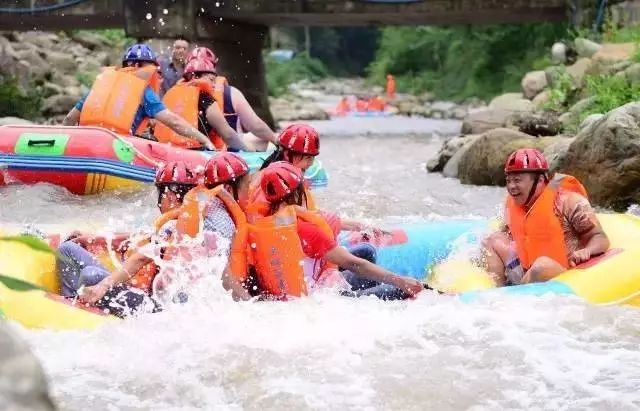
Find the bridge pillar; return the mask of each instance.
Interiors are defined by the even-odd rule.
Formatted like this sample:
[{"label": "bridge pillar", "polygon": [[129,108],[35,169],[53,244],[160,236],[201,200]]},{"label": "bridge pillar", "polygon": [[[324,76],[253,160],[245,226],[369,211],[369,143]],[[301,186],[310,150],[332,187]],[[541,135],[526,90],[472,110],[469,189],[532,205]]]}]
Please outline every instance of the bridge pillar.
[{"label": "bridge pillar", "polygon": [[230,84],[238,88],[243,93],[258,115],[271,127],[275,128],[275,122],[269,108],[268,93],[266,82],[266,72],[262,52],[267,38],[268,28],[264,26],[228,21],[214,21],[212,17],[203,14],[197,21],[197,45],[211,48],[219,58],[218,67],[218,72],[228,78]]}]

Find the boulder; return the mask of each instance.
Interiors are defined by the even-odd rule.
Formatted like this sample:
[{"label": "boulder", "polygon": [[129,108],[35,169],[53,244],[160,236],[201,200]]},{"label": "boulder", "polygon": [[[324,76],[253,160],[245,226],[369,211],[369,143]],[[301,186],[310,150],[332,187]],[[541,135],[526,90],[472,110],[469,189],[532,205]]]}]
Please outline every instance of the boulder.
[{"label": "boulder", "polygon": [[577,53],[579,57],[583,57],[590,58],[597,52],[602,48],[602,45],[587,39],[583,38],[576,38],[574,42]]},{"label": "boulder", "polygon": [[587,71],[591,68],[592,64],[592,60],[588,58],[580,58],[572,65],[567,67],[566,72],[571,75],[574,80],[575,84],[579,86],[583,83],[584,77]]},{"label": "boulder", "polygon": [[480,134],[493,129],[502,127],[505,125],[508,118],[512,113],[511,111],[491,108],[479,108],[481,109],[470,110],[468,115],[463,119],[461,134]]},{"label": "boulder", "polygon": [[105,38],[93,32],[89,31],[81,30],[83,31],[73,31],[71,34],[71,39],[76,42],[80,44],[86,48],[93,51],[99,48],[104,48],[114,46],[111,42]]},{"label": "boulder", "polygon": [[16,38],[19,43],[30,44],[39,49],[44,50],[51,50],[60,43],[60,38],[57,34],[49,32],[37,31],[30,31],[28,32],[16,33]]},{"label": "boulder", "polygon": [[574,140],[574,138],[558,138],[556,141],[550,144],[544,149],[543,153],[546,159],[548,160],[551,172],[557,171],[559,165],[563,160],[569,147]]},{"label": "boulder", "polygon": [[43,100],[42,107],[42,111],[43,115],[47,116],[59,114],[64,114],[68,113],[71,108],[75,105],[77,101],[76,97],[63,94],[59,95],[54,95],[47,98]]},{"label": "boulder", "polygon": [[30,125],[35,124],[31,121],[16,117],[0,117],[0,126],[9,125]]},{"label": "boulder", "polygon": [[599,113],[595,113],[588,116],[581,122],[579,126],[579,130],[583,130],[594,126],[596,122],[603,118],[604,114]]},{"label": "boulder", "polygon": [[456,137],[448,138],[444,143],[434,158],[430,159],[427,163],[427,171],[432,172],[437,172],[442,171],[445,165],[452,157],[467,141],[467,136],[458,136]]},{"label": "boulder", "polygon": [[51,74],[52,69],[51,65],[47,63],[36,49],[29,49],[16,52],[20,61],[26,62],[25,66],[28,67],[28,71],[26,72],[32,81],[42,81],[47,79]]},{"label": "boulder", "polygon": [[42,368],[39,361],[34,355],[25,341],[17,336],[16,332],[4,321],[0,319],[0,402],[3,410],[15,410],[52,411],[57,409],[49,395],[48,384]]},{"label": "boulder", "polygon": [[418,104],[420,105],[414,105],[411,109],[410,113],[408,113],[412,116],[423,117],[431,117],[432,115],[433,114],[429,105],[424,105]]},{"label": "boulder", "polygon": [[521,84],[523,91],[524,96],[529,99],[533,99],[537,95],[547,86],[547,81],[545,71],[540,70],[527,73],[522,80]]},{"label": "boulder", "polygon": [[456,106],[456,107],[452,109],[449,113],[448,118],[459,120],[463,120],[467,115],[469,111],[466,107],[462,106]]},{"label": "boulder", "polygon": [[551,51],[551,57],[554,64],[564,64],[567,59],[567,46],[563,43],[557,42],[552,45]]},{"label": "boulder", "polygon": [[50,82],[45,82],[42,87],[42,96],[46,98],[50,96],[59,94],[63,94],[64,90],[63,87],[57,84]]},{"label": "boulder", "polygon": [[583,99],[582,99],[577,102],[570,108],[569,107],[569,112],[573,114],[578,117],[593,104],[595,100],[594,97],[588,97]]},{"label": "boulder", "polygon": [[322,120],[329,119],[328,113],[319,106],[310,102],[299,100],[290,100],[285,98],[271,99],[271,110],[276,121],[316,120]]},{"label": "boulder", "polygon": [[628,67],[624,70],[625,78],[632,84],[640,84],[640,63],[634,63]]},{"label": "boulder", "polygon": [[490,102],[489,107],[491,108],[512,111],[533,111],[533,105],[531,101],[527,99],[525,99],[521,93],[507,93],[496,97]]},{"label": "boulder", "polygon": [[571,144],[559,167],[560,171],[573,175],[582,181],[589,192],[589,196],[593,204],[600,206],[612,208],[619,211],[624,211],[629,205],[640,203],[640,103],[634,102],[625,105],[611,111],[591,127],[581,130]]},{"label": "boulder", "polygon": [[558,134],[562,128],[562,124],[558,119],[558,114],[551,112],[538,112],[534,113],[524,112],[514,113],[507,121],[506,126],[510,128],[515,128],[522,132],[535,137],[546,136],[553,136]]},{"label": "boulder", "polygon": [[437,112],[441,113],[443,119],[444,118],[448,118],[449,116],[449,112],[456,108],[457,105],[455,103],[442,101],[436,101],[432,103],[431,102],[430,109],[432,114]]},{"label": "boulder", "polygon": [[461,160],[463,156],[476,139],[481,136],[475,135],[470,135],[465,137],[464,143],[446,163],[442,171],[442,176],[449,178],[458,178],[459,166]]},{"label": "boulder", "polygon": [[52,82],[59,85],[64,88],[71,87],[76,87],[80,85],[78,80],[75,75],[70,75],[64,74],[60,72],[54,72],[52,79]]},{"label": "boulder", "polygon": [[558,85],[558,84],[565,75],[566,71],[567,71],[565,66],[551,66],[544,69],[547,83],[549,87],[554,87]]},{"label": "boulder", "polygon": [[562,125],[563,130],[570,130],[574,128],[577,124],[578,120],[578,116],[576,114],[569,112],[565,112],[558,117],[558,119]]},{"label": "boulder", "polygon": [[630,60],[635,53],[637,47],[635,43],[606,43],[591,57],[595,60],[615,62]]},{"label": "boulder", "polygon": [[50,50],[43,50],[44,58],[52,68],[53,70],[58,71],[58,70],[69,73],[72,73],[76,71],[78,66],[77,65],[74,56],[66,53]]},{"label": "boulder", "polygon": [[544,90],[533,98],[532,102],[536,110],[540,110],[544,108],[549,102],[551,98],[551,92],[548,90]]},{"label": "boulder", "polygon": [[465,184],[484,185],[505,185],[504,164],[509,154],[519,148],[534,147],[542,150],[555,141],[560,137],[552,137],[536,138],[512,129],[500,128],[486,132],[474,141],[461,157],[458,169],[460,181]]}]

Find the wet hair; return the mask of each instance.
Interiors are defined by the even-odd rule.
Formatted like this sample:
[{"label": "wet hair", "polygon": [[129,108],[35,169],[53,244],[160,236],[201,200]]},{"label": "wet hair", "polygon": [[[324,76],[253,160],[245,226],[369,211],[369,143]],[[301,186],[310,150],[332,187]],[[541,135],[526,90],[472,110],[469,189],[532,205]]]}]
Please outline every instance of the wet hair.
[{"label": "wet hair", "polygon": [[[304,183],[303,181],[296,187],[296,189],[286,196],[279,201],[270,204],[269,213],[271,215],[275,214],[280,206],[282,204],[303,206],[307,204],[307,199],[304,187]],[[269,195],[269,191],[269,187],[267,187],[267,192]]]},{"label": "wet hair", "polygon": [[242,182],[244,178],[250,178],[248,173],[244,175],[239,177],[234,178],[231,180],[223,183],[211,184],[206,185],[207,189],[212,189],[218,186],[223,185],[227,185],[231,187],[231,193],[236,201],[239,201],[239,186],[241,182]]},{"label": "wet hair", "polygon": [[166,191],[170,191],[176,194],[176,195],[181,205],[185,196],[191,189],[196,186],[190,184],[168,183],[170,184],[157,184],[156,186],[158,193],[158,197],[157,202],[158,206],[161,202],[162,198]]},{"label": "wet hair", "polygon": [[[285,161],[291,163],[298,157],[302,158],[306,155],[281,147],[278,147],[275,151],[270,154],[264,161],[260,168],[262,170],[269,166],[272,163],[279,161]],[[285,158],[287,153],[289,154],[288,158]]]}]

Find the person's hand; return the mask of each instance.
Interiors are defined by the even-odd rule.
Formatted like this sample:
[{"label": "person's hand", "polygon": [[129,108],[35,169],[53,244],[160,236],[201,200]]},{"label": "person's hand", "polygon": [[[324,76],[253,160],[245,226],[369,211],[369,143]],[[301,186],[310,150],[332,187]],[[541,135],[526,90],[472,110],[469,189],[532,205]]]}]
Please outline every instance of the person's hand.
[{"label": "person's hand", "polygon": [[393,285],[400,289],[407,294],[411,296],[414,296],[424,290],[423,284],[417,280],[412,278],[399,277],[399,279]]},{"label": "person's hand", "polygon": [[589,260],[591,257],[591,253],[588,249],[584,248],[583,248],[570,253],[569,258],[569,262],[571,267],[574,267]]},{"label": "person's hand", "polygon": [[80,290],[79,297],[81,301],[91,304],[94,304],[103,297],[112,286],[112,282],[109,277],[107,277],[97,284],[93,286],[84,287]]}]

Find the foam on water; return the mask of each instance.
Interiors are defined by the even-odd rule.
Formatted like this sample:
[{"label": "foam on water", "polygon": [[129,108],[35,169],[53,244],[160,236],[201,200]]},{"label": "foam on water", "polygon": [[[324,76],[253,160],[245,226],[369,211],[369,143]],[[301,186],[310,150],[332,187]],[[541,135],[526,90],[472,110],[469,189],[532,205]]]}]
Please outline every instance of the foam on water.
[{"label": "foam on water", "polygon": [[[323,292],[289,303],[234,302],[211,277],[186,305],[171,305],[168,310],[88,332],[23,331],[42,360],[61,410],[181,410],[204,409],[227,410],[348,410],[501,410],[506,409],[583,410],[632,410],[640,408],[640,335],[637,331],[640,311],[624,307],[595,307],[572,298],[507,296],[465,304],[454,297],[423,293],[414,301],[385,303],[372,298],[354,300]],[[331,186],[319,193],[319,202],[331,209],[378,224],[466,217],[485,218],[495,215],[502,200],[503,190],[493,187],[469,187],[424,171],[424,163],[438,150],[441,141],[413,138],[331,137],[322,140],[322,159],[330,173]],[[76,197],[51,186],[2,188],[1,224],[35,222],[40,226],[72,229],[78,226],[112,231],[138,229],[149,225],[157,214],[154,189],[118,196]]]}]

